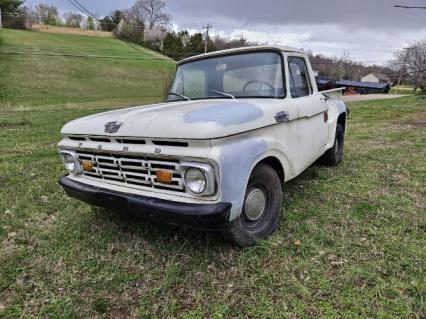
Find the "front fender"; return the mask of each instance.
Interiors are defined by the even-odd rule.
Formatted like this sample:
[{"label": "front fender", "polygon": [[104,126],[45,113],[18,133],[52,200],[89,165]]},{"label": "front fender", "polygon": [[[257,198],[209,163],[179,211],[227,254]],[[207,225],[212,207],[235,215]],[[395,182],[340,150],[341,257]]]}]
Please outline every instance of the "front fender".
[{"label": "front fender", "polygon": [[230,216],[230,222],[241,215],[246,187],[252,169],[255,165],[264,155],[270,146],[267,141],[261,137],[241,137],[234,137],[212,142],[212,147],[209,158],[217,162],[219,171],[219,185],[221,201],[231,203],[232,205]]},{"label": "front fender", "polygon": [[276,158],[280,163],[284,172],[284,181],[294,178],[297,174],[296,169],[292,164],[292,160],[290,157],[290,149],[286,142],[286,139],[277,139],[273,136],[280,136],[278,133],[278,127],[273,128],[269,128],[268,134],[262,131],[248,133],[233,137],[212,141],[212,148],[208,157],[218,163],[219,175],[219,179],[220,201],[232,203],[232,207],[230,217],[230,222],[239,216],[242,211],[245,193],[250,175],[255,166],[266,158]]}]

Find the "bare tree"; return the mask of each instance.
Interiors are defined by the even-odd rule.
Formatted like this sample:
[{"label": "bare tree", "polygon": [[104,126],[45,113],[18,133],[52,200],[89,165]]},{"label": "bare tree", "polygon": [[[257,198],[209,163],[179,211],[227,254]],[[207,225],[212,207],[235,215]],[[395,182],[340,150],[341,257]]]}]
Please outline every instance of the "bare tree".
[{"label": "bare tree", "polygon": [[38,4],[35,8],[35,10],[39,19],[42,22],[47,25],[57,25],[59,22],[59,13],[58,8],[52,5],[42,4]]},{"label": "bare tree", "polygon": [[146,45],[152,49],[159,51],[161,49],[162,45],[167,33],[165,30],[158,28],[155,29],[151,29],[145,30],[144,37],[144,41],[145,45]]},{"label": "bare tree", "polygon": [[217,35],[212,41],[214,46],[216,50],[220,50],[227,49],[242,47],[253,46],[255,46],[259,44],[254,42],[249,42],[244,36],[242,33],[238,38],[232,39],[227,38],[223,38]]},{"label": "bare tree", "polygon": [[28,30],[32,30],[33,25],[39,23],[38,15],[37,12],[30,7],[27,7],[25,6],[21,8],[21,11],[23,15],[25,18],[25,28]]},{"label": "bare tree", "polygon": [[164,1],[158,0],[139,0],[145,2],[145,9],[147,13],[147,25],[149,29],[153,29],[155,27],[159,27],[164,28],[168,26],[172,17],[164,11],[165,5]]},{"label": "bare tree", "polygon": [[392,63],[395,69],[399,70],[400,74],[404,74],[408,75],[416,89],[419,87],[426,93],[426,39],[412,44],[407,48],[402,51],[397,52],[395,55],[396,59]]},{"label": "bare tree", "polygon": [[80,27],[83,20],[83,16],[80,14],[72,12],[67,12],[63,14],[63,17],[65,21],[65,24],[67,27],[78,28]]},{"label": "bare tree", "polygon": [[133,6],[128,10],[126,12],[126,16],[131,20],[144,25],[151,30],[155,28],[166,28],[170,24],[171,16],[165,12],[165,3],[161,0],[137,0]]}]

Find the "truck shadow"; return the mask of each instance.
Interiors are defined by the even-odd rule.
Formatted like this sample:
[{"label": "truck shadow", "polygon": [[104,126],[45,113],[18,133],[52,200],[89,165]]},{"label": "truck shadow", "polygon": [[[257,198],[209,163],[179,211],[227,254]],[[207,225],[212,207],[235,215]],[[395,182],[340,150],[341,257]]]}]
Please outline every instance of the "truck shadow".
[{"label": "truck shadow", "polygon": [[93,222],[99,224],[103,224],[107,227],[113,227],[116,232],[116,236],[122,238],[128,238],[133,239],[138,238],[152,245],[156,246],[160,245],[167,249],[175,249],[177,243],[185,243],[185,245],[200,248],[205,247],[218,247],[231,246],[222,238],[219,233],[213,232],[200,231],[192,229],[159,222],[154,220],[148,219],[119,211],[102,208],[93,207]]},{"label": "truck shadow", "polygon": [[[236,249],[236,247],[226,241],[220,233],[216,232],[212,232],[200,231],[158,222],[118,211],[102,208],[92,207],[93,217],[91,223],[96,224],[99,231],[107,231],[112,228],[116,240],[138,240],[145,241],[147,244],[167,250],[176,249],[177,244],[187,246],[186,253],[190,253],[195,248],[199,254],[206,250],[211,250]],[[315,163],[295,179],[285,184],[284,189],[284,195],[285,201],[282,206],[285,211],[292,201],[297,202],[306,195],[306,185],[311,183],[314,179],[318,181],[320,166]],[[287,221],[287,215],[282,213],[280,224],[277,230],[285,229]]]}]

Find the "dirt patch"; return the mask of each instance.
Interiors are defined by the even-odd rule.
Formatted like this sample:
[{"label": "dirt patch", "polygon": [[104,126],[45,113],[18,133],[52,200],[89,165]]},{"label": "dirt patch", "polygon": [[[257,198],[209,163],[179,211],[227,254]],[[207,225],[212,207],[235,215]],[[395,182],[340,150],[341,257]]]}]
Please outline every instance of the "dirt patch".
[{"label": "dirt patch", "polygon": [[408,121],[403,123],[403,124],[415,127],[426,127],[426,119],[416,119],[418,120],[413,119]]},{"label": "dirt patch", "polygon": [[1,255],[5,255],[6,256],[11,255],[14,251],[16,246],[15,243],[15,239],[17,235],[15,232],[11,232],[9,233],[8,233],[6,238],[2,241],[2,246],[1,244],[0,251]]},{"label": "dirt patch", "polygon": [[406,117],[385,126],[387,128],[402,129],[410,129],[421,128],[426,127],[426,112],[417,112],[408,117]]},{"label": "dirt patch", "polygon": [[[23,121],[15,122],[0,122],[0,128],[11,128],[23,126],[30,126],[31,124],[31,122],[27,120],[21,120]],[[1,177],[0,180],[1,182]]]}]

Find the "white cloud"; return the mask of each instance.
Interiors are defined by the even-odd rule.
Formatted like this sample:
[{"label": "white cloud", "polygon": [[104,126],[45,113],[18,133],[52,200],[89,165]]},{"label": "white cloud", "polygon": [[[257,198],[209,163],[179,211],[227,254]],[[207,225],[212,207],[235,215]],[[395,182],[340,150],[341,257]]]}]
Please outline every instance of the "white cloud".
[{"label": "white cloud", "polygon": [[249,41],[264,44],[290,46],[312,51],[316,54],[320,53],[331,56],[341,56],[345,53],[349,53],[350,57],[354,60],[368,64],[383,64],[392,59],[395,52],[401,49],[409,43],[425,37],[426,32],[426,28],[408,33],[402,30],[400,31],[395,30],[392,34],[384,31],[371,32],[371,30],[363,29],[358,29],[350,32],[336,25],[322,25],[308,25],[304,26],[286,25],[275,26],[263,25],[259,25],[252,27],[234,29],[229,32],[219,29],[215,29],[213,35],[217,34],[223,37],[238,38],[242,35]]}]

